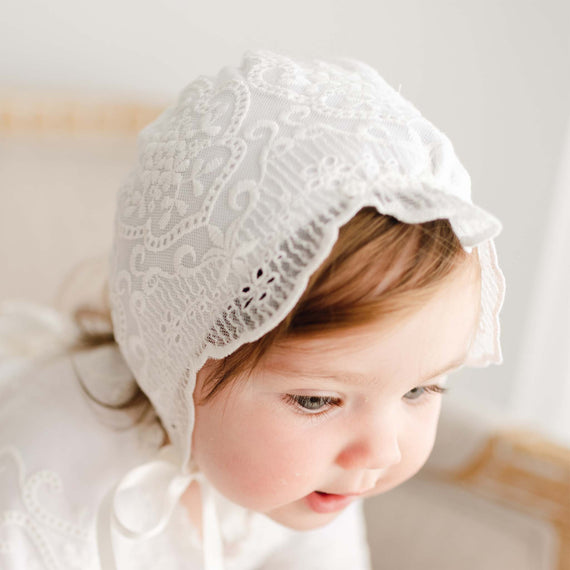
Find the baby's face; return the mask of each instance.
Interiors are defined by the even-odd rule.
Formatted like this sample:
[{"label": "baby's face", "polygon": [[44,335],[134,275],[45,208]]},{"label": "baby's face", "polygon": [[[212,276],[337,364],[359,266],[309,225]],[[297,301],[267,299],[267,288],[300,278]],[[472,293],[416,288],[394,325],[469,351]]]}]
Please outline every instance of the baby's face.
[{"label": "baby's face", "polygon": [[[410,316],[320,338],[293,341],[272,349],[248,381],[237,382],[205,404],[197,406],[193,445],[195,458],[200,468],[218,491],[237,504],[265,514],[281,524],[300,530],[319,527],[331,520],[356,497],[379,494],[395,487],[415,474],[425,462],[433,446],[442,396],[433,390],[442,384],[445,373],[462,364],[477,326],[480,284],[471,265],[445,285],[432,300]],[[203,370],[198,377],[198,394],[204,377]]]}]

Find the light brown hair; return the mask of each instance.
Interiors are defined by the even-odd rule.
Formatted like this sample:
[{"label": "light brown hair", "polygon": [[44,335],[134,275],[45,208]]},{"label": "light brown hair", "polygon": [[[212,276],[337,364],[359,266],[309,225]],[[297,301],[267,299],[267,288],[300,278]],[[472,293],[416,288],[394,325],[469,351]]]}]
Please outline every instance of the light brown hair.
[{"label": "light brown hair", "polygon": [[310,335],[323,336],[344,329],[353,329],[390,316],[402,316],[413,311],[429,300],[447,278],[470,258],[463,249],[448,220],[436,220],[419,224],[405,224],[392,217],[379,214],[374,207],[363,209],[340,229],[339,236],[330,254],[311,277],[305,291],[293,309],[282,322],[255,342],[245,344],[225,358],[216,362],[207,375],[201,400],[205,402],[233,380],[252,371],[271,347],[283,341]]},{"label": "light brown hair", "polygon": [[[311,277],[303,294],[293,309],[282,322],[255,342],[245,344],[225,358],[215,362],[206,378],[202,401],[206,401],[237,378],[252,371],[271,347],[284,340],[310,335],[322,336],[338,330],[355,328],[389,316],[399,316],[412,311],[428,301],[448,277],[469,259],[477,259],[464,251],[448,220],[436,220],[419,224],[405,224],[392,217],[379,214],[372,206],[361,210],[340,229],[338,238],[330,254]],[[88,306],[77,307],[72,315],[82,331],[76,348],[85,348],[115,341],[112,331],[108,298],[105,292],[105,307],[98,310]],[[110,325],[95,327],[89,325],[93,320]]]}]

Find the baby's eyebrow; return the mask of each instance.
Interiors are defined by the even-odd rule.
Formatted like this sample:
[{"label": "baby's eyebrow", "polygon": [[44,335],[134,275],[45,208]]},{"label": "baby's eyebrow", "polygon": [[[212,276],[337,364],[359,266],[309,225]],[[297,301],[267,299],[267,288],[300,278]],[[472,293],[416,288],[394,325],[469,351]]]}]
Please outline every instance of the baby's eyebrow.
[{"label": "baby's eyebrow", "polygon": [[[342,382],[349,382],[355,384],[362,384],[369,383],[371,379],[375,382],[381,382],[379,375],[372,378],[364,374],[356,372],[344,370],[327,371],[327,372],[312,370],[289,368],[289,371],[300,376],[308,377],[318,380],[334,380]],[[449,363],[437,370],[424,375],[417,383],[419,385],[443,375],[454,370],[463,364],[467,357],[467,353]]]},{"label": "baby's eyebrow", "polygon": [[420,384],[432,379],[436,378],[450,372],[456,369],[464,364],[468,356],[467,353],[458,358],[452,361],[445,366],[438,370],[425,375],[420,381]]}]

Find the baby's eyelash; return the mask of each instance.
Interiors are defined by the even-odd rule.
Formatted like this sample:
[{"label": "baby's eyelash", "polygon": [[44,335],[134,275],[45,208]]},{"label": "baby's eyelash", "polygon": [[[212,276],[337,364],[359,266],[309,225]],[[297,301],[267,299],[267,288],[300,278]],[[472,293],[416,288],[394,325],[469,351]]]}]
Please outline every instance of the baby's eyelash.
[{"label": "baby's eyelash", "polygon": [[[435,393],[443,394],[448,392],[448,388],[441,386],[437,384],[425,386],[418,386],[414,388],[405,394],[404,398],[411,401],[419,400],[423,400],[422,396],[426,394],[437,394]],[[409,395],[413,397],[405,397]]]},{"label": "baby's eyelash", "polygon": [[430,385],[423,388],[425,388],[427,392],[438,393],[444,393],[448,392],[448,388],[442,386],[435,384],[437,385]]},{"label": "baby's eyelash", "polygon": [[313,415],[323,415],[330,411],[333,407],[338,407],[342,405],[341,399],[328,396],[311,396],[288,394],[284,394],[283,397],[286,403],[293,406],[298,412]]},{"label": "baby's eyelash", "polygon": [[[330,412],[333,408],[342,406],[342,399],[329,396],[299,395],[291,394],[285,394],[281,397],[286,403],[294,408],[299,413],[312,416],[322,416]],[[425,400],[425,394],[443,394],[448,392],[448,388],[435,384],[432,385],[415,387],[404,395],[405,399],[411,402],[419,404]]]}]

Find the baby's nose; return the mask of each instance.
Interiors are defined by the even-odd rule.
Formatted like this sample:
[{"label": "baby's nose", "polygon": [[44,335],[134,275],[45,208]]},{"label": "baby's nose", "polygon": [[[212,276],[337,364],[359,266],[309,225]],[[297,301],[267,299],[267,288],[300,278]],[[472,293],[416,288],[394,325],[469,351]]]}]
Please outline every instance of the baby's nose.
[{"label": "baby's nose", "polygon": [[383,470],[397,464],[401,461],[402,456],[398,439],[398,431],[392,426],[385,426],[375,428],[371,426],[363,430],[341,450],[336,459],[336,463],[345,469],[358,469]]}]

